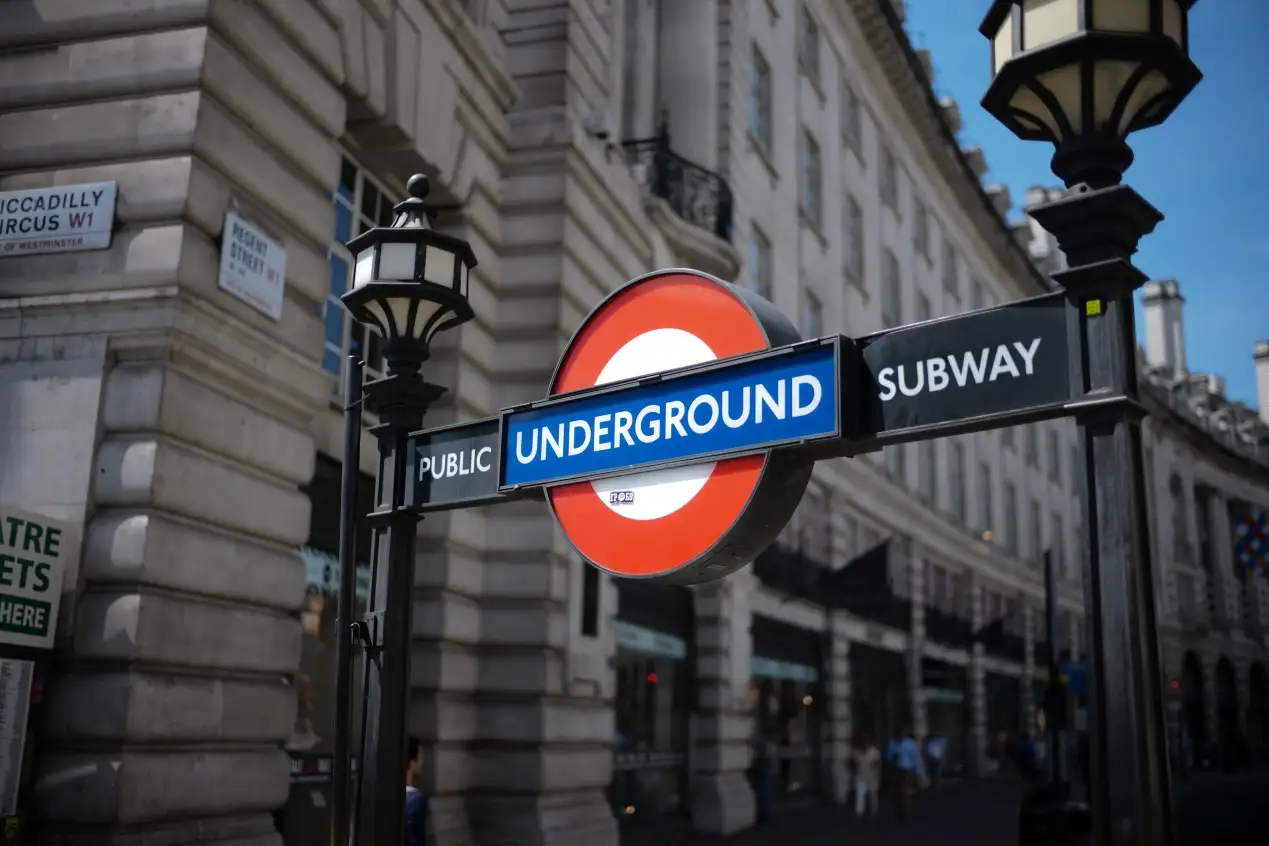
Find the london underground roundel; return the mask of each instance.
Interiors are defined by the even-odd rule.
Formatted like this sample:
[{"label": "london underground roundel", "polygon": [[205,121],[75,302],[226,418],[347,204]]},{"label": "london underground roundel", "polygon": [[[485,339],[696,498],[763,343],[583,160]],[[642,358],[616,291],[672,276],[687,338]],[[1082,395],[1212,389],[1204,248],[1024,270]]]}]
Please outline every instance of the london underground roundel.
[{"label": "london underground roundel", "polygon": [[[700,583],[724,577],[750,561],[770,543],[789,520],[809,481],[812,463],[786,454],[769,451],[761,454],[659,469],[553,487],[546,492],[551,509],[571,543],[588,562],[615,575],[680,584]],[[698,271],[675,269],[659,271],[633,280],[610,295],[585,320],[565,350],[548,390],[552,396],[800,341],[797,331],[767,300]]]}]

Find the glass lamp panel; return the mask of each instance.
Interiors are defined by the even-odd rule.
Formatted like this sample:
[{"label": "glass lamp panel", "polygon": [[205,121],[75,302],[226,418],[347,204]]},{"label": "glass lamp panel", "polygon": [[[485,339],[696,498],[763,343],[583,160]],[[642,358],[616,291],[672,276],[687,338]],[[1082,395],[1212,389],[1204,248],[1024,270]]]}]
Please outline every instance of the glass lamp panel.
[{"label": "glass lamp panel", "polygon": [[435,323],[440,322],[432,319],[439,313],[448,309],[445,305],[431,301],[419,301],[414,324],[411,328],[411,336],[417,339],[429,340],[434,331]]},{"label": "glass lamp panel", "polygon": [[454,271],[457,258],[454,253],[442,247],[429,244],[426,251],[424,269],[424,279],[429,282],[449,288],[454,287]]},{"label": "glass lamp panel", "polygon": [[1039,128],[1048,133],[1051,139],[1055,141],[1060,140],[1062,136],[1057,125],[1048,109],[1035,93],[1031,89],[1021,85],[1015,91],[1009,104],[1010,108],[1022,113],[1026,118],[1015,116],[1021,122],[1032,128]]},{"label": "glass lamp panel", "polygon": [[1079,7],[1081,0],[1023,0],[1023,50],[1031,50],[1074,34],[1080,31],[1079,22]]},{"label": "glass lamp panel", "polygon": [[386,338],[406,337],[409,304],[411,299],[407,297],[387,297],[367,302],[364,307],[367,312],[374,317],[382,329]]},{"label": "glass lamp panel", "polygon": [[377,245],[371,245],[357,254],[355,260],[353,285],[354,289],[361,287],[373,279],[373,271],[374,261]]},{"label": "glass lamp panel", "polygon": [[417,248],[414,243],[406,242],[387,242],[380,245],[381,255],[379,266],[379,278],[383,280],[398,281],[413,281],[415,277],[415,264],[417,252]]},{"label": "glass lamp panel", "polygon": [[[1077,135],[1083,131],[1082,87],[1079,65],[1071,65],[1053,70],[1037,76],[1037,82],[1047,89],[1056,101],[1061,112],[1065,115],[1073,133]],[[1060,125],[1050,116],[1046,123],[1052,122],[1055,130],[1055,139],[1061,140],[1063,135],[1056,131]],[[1037,114],[1043,115],[1048,111]]]},{"label": "glass lamp panel", "polygon": [[1163,0],[1162,7],[1162,26],[1163,34],[1175,41],[1181,47],[1185,50],[1184,27],[1185,13],[1182,9],[1180,0]]},{"label": "glass lamp panel", "polygon": [[1091,28],[1098,31],[1130,32],[1135,33],[1148,33],[1150,28],[1150,0],[1094,0],[1091,18]]},{"label": "glass lamp panel", "polygon": [[1011,10],[1010,14],[1005,16],[993,40],[993,55],[994,61],[993,74],[999,71],[1005,62],[1012,56],[1013,48],[1013,15],[1017,10]]},{"label": "glass lamp panel", "polygon": [[1156,70],[1151,70],[1144,77],[1131,94],[1118,126],[1114,130],[1121,135],[1126,135],[1140,125],[1141,121],[1151,118],[1156,110],[1165,103],[1161,102],[1151,108],[1148,114],[1145,110],[1148,103],[1160,94],[1166,93],[1171,88],[1171,83],[1165,75]]}]

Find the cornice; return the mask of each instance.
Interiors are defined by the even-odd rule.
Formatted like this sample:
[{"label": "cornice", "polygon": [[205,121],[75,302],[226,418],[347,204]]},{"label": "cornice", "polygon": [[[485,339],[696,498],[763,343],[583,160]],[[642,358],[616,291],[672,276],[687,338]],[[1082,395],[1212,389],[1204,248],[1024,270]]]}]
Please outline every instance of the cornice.
[{"label": "cornice", "polygon": [[997,260],[1024,286],[1028,280],[1039,294],[1053,290],[1053,283],[1036,268],[1029,255],[1015,239],[1008,221],[1000,215],[966,158],[946,121],[919,59],[890,0],[846,0],[843,6],[853,13],[858,26],[900,100],[900,106],[917,129],[920,140],[942,177],[960,201],[962,208],[973,221],[982,239],[994,249]]},{"label": "cornice", "polygon": [[1220,470],[1246,479],[1256,485],[1269,486],[1269,463],[1255,455],[1218,440],[1167,397],[1166,388],[1152,383],[1143,376],[1141,395],[1143,404],[1157,422],[1197,451],[1204,459],[1217,466]]}]

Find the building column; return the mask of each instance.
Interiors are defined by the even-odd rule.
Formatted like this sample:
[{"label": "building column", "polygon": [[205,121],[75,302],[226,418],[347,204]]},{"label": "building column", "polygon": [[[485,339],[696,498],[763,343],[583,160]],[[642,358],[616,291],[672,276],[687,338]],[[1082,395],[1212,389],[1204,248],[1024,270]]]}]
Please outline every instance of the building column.
[{"label": "building column", "polygon": [[[279,843],[271,813],[288,798],[289,764],[282,747],[294,724],[297,692],[290,679],[300,661],[305,570],[297,552],[309,535],[310,505],[299,489],[314,473],[313,419],[330,405],[331,379],[319,371],[323,334],[313,306],[324,300],[329,269],[320,248],[333,232],[332,193],[340,176],[333,138],[344,132],[344,101],[335,85],[250,8],[226,17],[214,38],[208,27],[209,4],[137,6],[121,17],[119,4],[97,3],[68,8],[54,20],[26,5],[7,6],[0,32],[8,79],[26,79],[33,99],[0,116],[0,172],[5,190],[113,180],[118,191],[112,244],[103,250],[3,258],[6,299],[0,337],[0,500],[74,523],[83,555],[65,576],[60,635],[47,688],[34,799],[43,843],[143,844],[207,842],[242,845]],[[268,316],[217,286],[225,213],[232,209],[268,233],[288,254],[279,317]],[[311,85],[310,111],[301,114],[262,68],[281,64]],[[262,64],[248,47],[226,48],[244,29],[273,52]],[[59,44],[57,51],[13,51],[19,44]],[[99,56],[111,55],[107,93]]]},{"label": "building column", "polygon": [[925,640],[925,575],[926,571],[924,553],[916,544],[909,542],[906,546],[908,558],[907,562],[910,584],[911,619],[910,643],[906,658],[909,699],[911,703],[910,726],[916,738],[925,737],[927,726],[923,679],[923,660]]},{"label": "building column", "polygon": [[1228,500],[1222,492],[1214,490],[1208,500],[1208,510],[1209,544],[1212,550],[1216,591],[1217,609],[1220,620],[1213,623],[1224,622],[1227,629],[1242,630],[1243,624],[1241,593],[1233,570],[1233,537],[1228,508]]},{"label": "building column", "polygon": [[753,826],[757,808],[748,775],[752,752],[753,719],[749,699],[752,612],[748,600],[756,586],[751,572],[746,570],[694,589],[696,622],[696,712],[693,719],[695,748],[690,751],[690,814],[694,830],[711,835],[726,836]]},{"label": "building column", "polygon": [[839,805],[848,801],[851,784],[849,769],[851,750],[850,742],[853,730],[851,688],[850,643],[848,632],[848,618],[846,612],[830,612],[830,636],[826,660],[829,676],[826,692],[827,700],[825,710],[828,720],[823,750],[826,761],[825,769],[828,780],[824,793]]},{"label": "building column", "polygon": [[1023,680],[1020,693],[1020,701],[1023,712],[1023,725],[1026,730],[1035,733],[1035,703],[1033,693],[1033,689],[1036,678],[1036,667],[1035,652],[1037,640],[1037,625],[1043,625],[1043,616],[1037,613],[1033,604],[1029,600],[1023,602],[1023,633],[1024,643]]},{"label": "building column", "polygon": [[[972,648],[969,677],[971,708],[971,751],[967,758],[967,765],[972,775],[981,776],[986,774],[988,736],[986,690],[985,649],[983,643],[974,643]],[[984,625],[984,608],[983,595],[976,574],[970,574],[970,597],[972,630],[977,631]]]},{"label": "building column", "polygon": [[689,3],[660,3],[660,35],[657,53],[659,90],[661,105],[668,114],[671,148],[676,153],[709,170],[717,170],[719,122],[718,118],[719,28],[718,0],[694,0]]}]

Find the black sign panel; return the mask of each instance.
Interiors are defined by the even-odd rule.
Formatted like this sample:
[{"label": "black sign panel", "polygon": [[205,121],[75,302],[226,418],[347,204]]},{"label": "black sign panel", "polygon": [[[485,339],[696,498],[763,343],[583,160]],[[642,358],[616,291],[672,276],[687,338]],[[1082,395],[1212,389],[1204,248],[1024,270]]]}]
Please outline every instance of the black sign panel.
[{"label": "black sign panel", "polygon": [[923,439],[1068,415],[1063,406],[1071,400],[1071,363],[1069,359],[1068,320],[1070,305],[1062,292],[999,307],[898,328],[857,340],[860,358],[857,438],[885,443]]},{"label": "black sign panel", "polygon": [[492,417],[466,423],[426,430],[412,434],[408,450],[408,475],[405,493],[407,506],[426,512],[473,506],[506,499],[498,494],[501,433],[500,418]]}]

